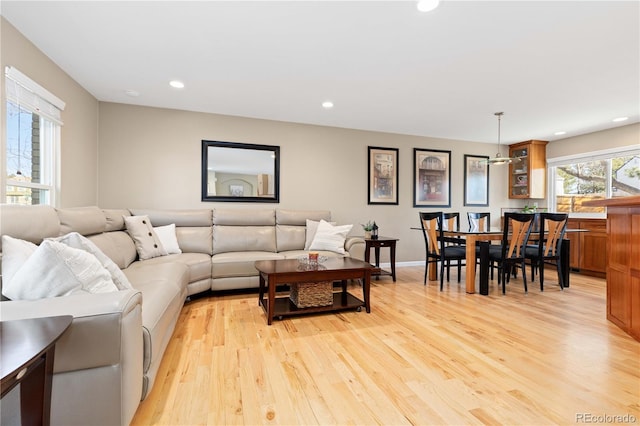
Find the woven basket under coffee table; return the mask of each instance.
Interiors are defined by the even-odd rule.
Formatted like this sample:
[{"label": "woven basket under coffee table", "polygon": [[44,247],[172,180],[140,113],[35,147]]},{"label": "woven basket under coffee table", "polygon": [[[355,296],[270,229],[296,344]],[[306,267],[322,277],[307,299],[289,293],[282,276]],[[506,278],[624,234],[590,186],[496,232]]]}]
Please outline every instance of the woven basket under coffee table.
[{"label": "woven basket under coffee table", "polygon": [[322,282],[312,282],[292,283],[290,286],[290,290],[289,299],[299,308],[303,308],[325,306],[333,305],[333,283],[329,281],[324,281]]}]

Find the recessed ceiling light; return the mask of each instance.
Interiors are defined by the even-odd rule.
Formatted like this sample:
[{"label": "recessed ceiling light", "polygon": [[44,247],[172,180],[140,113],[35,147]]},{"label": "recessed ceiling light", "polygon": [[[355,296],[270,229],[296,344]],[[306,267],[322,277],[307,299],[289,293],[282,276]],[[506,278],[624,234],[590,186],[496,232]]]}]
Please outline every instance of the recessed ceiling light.
[{"label": "recessed ceiling light", "polygon": [[566,132],[564,131],[559,131],[557,132],[556,132],[553,134],[558,136],[566,134]]},{"label": "recessed ceiling light", "polygon": [[322,103],[322,107],[326,109],[330,109],[333,108],[334,105],[333,102],[329,101],[325,101]]},{"label": "recessed ceiling light", "polygon": [[421,12],[429,12],[437,8],[439,4],[439,0],[419,0],[416,5],[417,9]]},{"label": "recessed ceiling light", "polygon": [[171,87],[178,88],[180,89],[185,87],[184,83],[178,80],[173,80],[169,82],[169,84]]},{"label": "recessed ceiling light", "polygon": [[136,91],[131,89],[127,89],[126,91],[125,89],[125,94],[131,97],[137,97],[141,94],[140,93]]},{"label": "recessed ceiling light", "polygon": [[614,122],[620,122],[628,120],[628,117],[618,117],[611,120]]}]

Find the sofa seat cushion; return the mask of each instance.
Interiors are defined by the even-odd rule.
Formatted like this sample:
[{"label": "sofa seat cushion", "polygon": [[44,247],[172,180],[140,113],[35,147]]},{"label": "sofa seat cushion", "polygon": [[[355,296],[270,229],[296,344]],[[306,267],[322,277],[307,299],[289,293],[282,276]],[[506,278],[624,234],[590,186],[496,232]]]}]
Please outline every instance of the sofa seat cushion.
[{"label": "sofa seat cushion", "polygon": [[236,277],[257,276],[258,274],[254,265],[255,261],[262,260],[275,260],[284,258],[281,254],[277,253],[258,251],[247,251],[243,252],[233,252],[216,254],[212,258],[212,278]]},{"label": "sofa seat cushion", "polygon": [[188,284],[212,277],[211,276],[211,255],[200,253],[182,253],[180,254],[175,254],[158,257],[138,262],[137,263],[155,265],[165,263],[172,263],[176,262],[181,263],[187,266],[189,271]]},{"label": "sofa seat cushion", "polygon": [[143,372],[147,372],[151,364],[157,357],[161,357],[166,346],[166,341],[172,333],[173,321],[180,313],[186,297],[186,289],[189,273],[188,268],[185,264],[176,262],[162,263],[135,262],[123,272],[135,288],[142,292],[142,316],[144,351]]}]

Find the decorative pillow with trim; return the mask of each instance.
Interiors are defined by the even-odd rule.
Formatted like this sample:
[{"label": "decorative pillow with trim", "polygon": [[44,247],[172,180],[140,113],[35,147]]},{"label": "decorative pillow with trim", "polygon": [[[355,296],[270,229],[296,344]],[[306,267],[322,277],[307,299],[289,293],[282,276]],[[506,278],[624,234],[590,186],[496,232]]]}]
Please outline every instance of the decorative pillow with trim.
[{"label": "decorative pillow with trim", "polygon": [[346,254],[344,247],[347,234],[351,231],[353,225],[345,225],[335,226],[328,222],[321,220],[319,224],[313,241],[309,249],[312,250],[325,250],[335,252],[341,254]]},{"label": "decorative pillow with trim", "polygon": [[154,230],[148,215],[142,215],[140,216],[124,216],[123,215],[127,231],[133,240],[140,260],[144,260],[166,255],[168,254],[158,236]]},{"label": "decorative pillow with trim", "polygon": [[3,282],[3,295],[12,300],[34,300],[51,297],[65,296],[78,293],[104,293],[118,291],[109,273],[101,264],[95,256],[83,250],[70,247],[65,244],[50,240],[44,240],[42,243],[15,273],[7,283]]}]

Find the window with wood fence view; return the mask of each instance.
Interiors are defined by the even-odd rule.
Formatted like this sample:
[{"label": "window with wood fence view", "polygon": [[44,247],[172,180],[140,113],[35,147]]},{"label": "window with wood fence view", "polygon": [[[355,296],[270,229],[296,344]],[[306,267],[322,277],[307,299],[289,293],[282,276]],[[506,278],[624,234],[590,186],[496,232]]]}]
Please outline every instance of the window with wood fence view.
[{"label": "window with wood fence view", "polygon": [[580,162],[556,166],[555,171],[555,210],[559,212],[576,213],[604,213],[604,207],[597,207],[583,206],[584,202],[589,200],[640,195],[640,155],[629,155],[614,158]]}]

